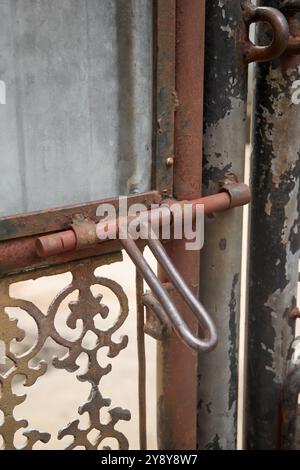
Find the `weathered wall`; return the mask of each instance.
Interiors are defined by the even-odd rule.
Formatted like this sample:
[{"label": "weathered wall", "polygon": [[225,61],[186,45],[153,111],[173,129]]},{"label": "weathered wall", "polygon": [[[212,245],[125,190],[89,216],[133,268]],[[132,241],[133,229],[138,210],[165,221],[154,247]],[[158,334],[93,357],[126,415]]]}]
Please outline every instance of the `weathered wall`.
[{"label": "weathered wall", "polygon": [[150,188],[152,105],[152,0],[0,0],[0,79],[6,83],[7,93],[7,104],[0,106],[0,216],[15,213],[80,202],[132,192],[140,192]]}]

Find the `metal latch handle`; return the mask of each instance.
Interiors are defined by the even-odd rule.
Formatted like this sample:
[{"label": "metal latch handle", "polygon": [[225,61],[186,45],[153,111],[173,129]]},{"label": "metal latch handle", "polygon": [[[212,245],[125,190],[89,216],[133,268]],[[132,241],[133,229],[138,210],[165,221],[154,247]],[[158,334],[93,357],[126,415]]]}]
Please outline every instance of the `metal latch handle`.
[{"label": "metal latch handle", "polygon": [[155,297],[160,303],[179,337],[180,337],[187,346],[197,351],[207,352],[212,350],[216,346],[218,341],[216,328],[212,319],[202,304],[195,296],[189,287],[185,282],[168,256],[161,242],[153,236],[150,236],[146,243],[178,292],[190,308],[192,313],[197,319],[201,328],[204,333],[204,339],[196,337],[191,331],[181,316],[176,306],[172,301],[169,294],[157,277],[149,265],[135,242],[129,233],[125,237],[120,237],[120,242],[136,266],[138,270],[151,289]]},{"label": "metal latch handle", "polygon": [[[101,230],[108,225],[112,231],[112,235],[117,234],[120,243],[124,248],[151,289],[156,300],[152,309],[161,321],[165,317],[170,322],[167,326],[168,331],[171,325],[185,344],[197,351],[210,351],[216,346],[217,342],[216,328],[213,321],[203,306],[193,293],[176,269],[161,243],[154,233],[150,233],[147,240],[144,240],[163,269],[166,273],[174,288],[190,308],[197,320],[204,334],[203,338],[196,337],[184,321],[165,287],[159,280],[143,256],[140,250],[130,234],[130,227],[127,220],[124,228],[119,219],[115,219],[109,223],[100,224]],[[110,238],[109,229],[104,239],[98,236],[98,230],[94,220],[81,220],[73,222],[71,229],[41,237],[36,240],[36,252],[41,257],[53,256],[65,252],[84,248],[94,244],[101,243]],[[220,193],[189,201],[192,207],[193,217],[195,217],[197,204],[202,204],[206,215],[214,212],[218,212],[247,204],[251,198],[249,187],[242,183],[236,182],[234,175],[228,175],[222,183]],[[164,200],[163,207],[170,212],[173,204],[184,204],[185,201],[170,200]],[[140,221],[140,229],[148,231],[148,226],[146,221]],[[145,213],[147,221],[151,220],[152,210]],[[158,229],[163,220],[163,216],[157,219]]]}]

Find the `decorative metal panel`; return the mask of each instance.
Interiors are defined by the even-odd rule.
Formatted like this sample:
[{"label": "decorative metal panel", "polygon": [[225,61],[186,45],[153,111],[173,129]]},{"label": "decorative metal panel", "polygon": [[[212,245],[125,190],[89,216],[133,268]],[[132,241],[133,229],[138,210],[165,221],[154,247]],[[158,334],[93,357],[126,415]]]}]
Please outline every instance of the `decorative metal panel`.
[{"label": "decorative metal panel", "polygon": [[[101,379],[112,371],[111,363],[103,368],[97,359],[97,355],[100,349],[107,348],[107,357],[113,359],[118,356],[127,345],[128,341],[127,335],[116,340],[111,338],[118,331],[126,320],[128,313],[128,299],[122,287],[116,281],[96,275],[94,270],[99,266],[122,260],[121,255],[115,254],[107,257],[67,264],[61,267],[48,269],[28,274],[7,277],[0,282],[0,341],[5,343],[5,355],[9,365],[0,374],[0,409],[4,416],[3,422],[0,426],[0,434],[4,441],[5,449],[15,449],[14,437],[17,431],[28,426],[25,415],[21,421],[14,417],[15,408],[26,400],[26,395],[20,396],[14,393],[12,383],[17,376],[24,378],[26,387],[32,387],[47,371],[48,365],[39,355],[48,338],[52,338],[57,344],[66,348],[67,354],[61,358],[55,357],[52,362],[55,368],[64,370],[68,373],[73,373],[80,368],[76,362],[82,351],[88,355],[88,367],[84,374],[78,375],[78,380],[90,384],[90,395],[78,410],[79,415],[88,414],[90,423],[86,429],[80,429],[78,418],[74,409],[74,419],[70,424],[66,423],[58,436],[58,440],[70,435],[74,439],[67,449],[84,448],[88,450],[109,448],[101,443],[108,438],[116,440],[120,449],[128,449],[129,443],[125,435],[115,427],[121,419],[127,421],[132,417],[129,410],[116,407],[109,409],[110,421],[102,422],[99,412],[104,408],[110,408],[111,400],[102,396],[101,389]],[[9,292],[10,284],[24,280],[33,279],[62,272],[72,272],[72,282],[53,299],[47,311],[43,311],[32,302],[11,297]],[[17,321],[10,319],[5,310],[12,307],[21,309],[24,314],[30,316],[37,325],[38,335],[36,342],[24,353],[18,354],[12,351],[11,345],[13,341],[22,341],[25,333],[18,325]],[[78,291],[77,301],[68,302],[70,311],[67,320],[68,328],[75,329],[78,320],[82,321],[81,335],[72,341],[64,337],[55,326],[56,315],[62,302],[74,291]],[[98,328],[94,320],[98,314],[104,319],[110,318],[110,307],[104,304],[102,295],[93,295],[90,287],[95,285],[107,287],[117,298],[119,305],[119,314],[105,331]],[[31,449],[39,440],[46,444],[51,437],[47,429],[37,430],[28,429],[22,433],[28,438],[24,449]],[[93,332],[97,339],[94,349],[88,349],[83,346],[83,339],[88,332]],[[90,438],[91,431],[93,431],[94,440]],[[33,359],[37,363],[32,365]],[[59,401],[59,392],[56,397]]]}]

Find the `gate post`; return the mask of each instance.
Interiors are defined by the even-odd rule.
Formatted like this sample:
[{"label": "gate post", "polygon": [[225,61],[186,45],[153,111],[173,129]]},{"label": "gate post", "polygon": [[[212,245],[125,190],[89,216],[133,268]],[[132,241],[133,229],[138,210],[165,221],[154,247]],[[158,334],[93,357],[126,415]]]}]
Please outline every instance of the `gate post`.
[{"label": "gate post", "polygon": [[[247,399],[246,408],[246,448],[251,449],[278,449],[280,444],[281,408],[282,389],[293,351],[292,344],[294,339],[295,319],[292,314],[296,304],[299,252],[299,223],[300,143],[299,138],[300,124],[300,105],[297,99],[297,81],[299,77],[300,56],[287,53],[280,59],[267,64],[258,64],[256,71],[256,92],[254,108],[253,125],[252,185],[253,199],[251,218],[249,270],[248,333]],[[299,35],[299,25],[293,13],[288,18],[292,34]],[[263,5],[277,7],[291,2],[264,0]],[[268,33],[264,26],[260,26],[258,33],[259,40],[265,40]]]},{"label": "gate post", "polygon": [[[201,301],[211,313],[220,334],[218,347],[208,355],[200,355],[199,360],[199,372],[198,447],[202,449],[236,449],[237,419],[238,360],[238,334],[240,307],[241,252],[242,242],[242,209],[235,209],[229,214],[217,214],[206,218],[204,247],[201,253]],[[205,80],[204,109],[204,145],[203,190],[205,195],[212,194],[218,190],[220,180],[224,179],[228,173],[232,173],[242,181],[244,177],[244,168],[246,131],[247,66],[243,59],[243,25],[241,2],[237,1],[220,2],[219,0],[207,0],[206,7]]]},{"label": "gate post", "polygon": [[[158,6],[166,7],[167,3],[176,3],[176,92],[172,89],[176,108],[175,123],[175,137],[174,180],[173,193],[179,199],[190,199],[201,194],[202,164],[203,91],[204,32],[205,16],[205,0],[178,0],[174,2],[159,0]],[[180,450],[196,448],[197,371],[197,354],[193,352],[182,343],[175,333],[169,338],[158,344],[158,445],[159,449],[176,449]],[[185,250],[185,240],[176,240],[165,247],[174,264],[190,287],[197,293],[199,281],[199,264],[200,256],[199,252]],[[184,320],[193,332],[197,335],[197,324],[185,303],[175,296],[174,300],[181,313]],[[165,114],[164,108],[161,115],[157,116],[160,132],[165,132],[162,124]],[[164,273],[160,272],[160,278],[163,282],[167,280]],[[164,192],[163,181],[159,188]],[[165,94],[158,93],[159,98]],[[157,138],[161,139],[159,132]],[[162,153],[156,157],[161,158]],[[165,181],[168,185],[168,177]],[[162,166],[157,164],[158,169]]]}]

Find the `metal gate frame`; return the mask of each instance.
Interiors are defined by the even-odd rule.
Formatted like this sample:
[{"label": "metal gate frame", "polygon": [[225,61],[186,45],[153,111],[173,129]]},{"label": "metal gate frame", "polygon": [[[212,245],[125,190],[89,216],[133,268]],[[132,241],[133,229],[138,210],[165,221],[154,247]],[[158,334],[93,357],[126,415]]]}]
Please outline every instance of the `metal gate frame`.
[{"label": "metal gate frame", "polygon": [[[237,342],[240,258],[235,249],[240,246],[241,214],[239,210],[219,217],[211,214],[245,204],[250,200],[249,189],[240,182],[243,176],[243,149],[245,142],[245,109],[247,64],[252,61],[268,61],[280,56],[288,46],[295,49],[285,18],[278,10],[254,8],[244,1],[240,5],[229,2],[224,11],[218,0],[209,0],[207,28],[217,22],[218,29],[206,38],[208,46],[206,80],[204,188],[206,197],[201,197],[202,182],[203,104],[205,0],[155,0],[154,40],[155,48],[153,140],[154,144],[153,191],[128,196],[128,204],[143,203],[150,212],[152,204],[169,206],[175,201],[191,200],[193,205],[202,203],[211,220],[208,226],[206,251],[201,272],[203,284],[201,298],[214,315],[222,337],[215,354],[200,357],[200,376],[199,397],[204,396],[199,415],[199,448],[236,448]],[[92,329],[99,339],[98,349],[105,346],[109,348],[109,357],[116,357],[127,344],[126,337],[116,344],[112,339],[113,333],[119,329],[128,316],[128,302],[122,288],[111,279],[100,278],[94,275],[94,267],[121,260],[121,249],[126,250],[137,266],[138,349],[139,357],[140,439],[142,449],[147,447],[144,332],[158,338],[158,440],[160,449],[195,449],[197,439],[197,380],[198,354],[185,346],[184,334],[188,334],[197,351],[210,350],[216,342],[214,326],[202,305],[194,301],[199,289],[200,253],[184,251],[184,240],[168,242],[164,251],[162,244],[147,242],[160,262],[158,279],[152,275],[142,256],[144,245],[120,239],[100,243],[96,236],[97,208],[103,202],[112,204],[118,209],[118,199],[113,199],[70,207],[8,217],[0,219],[0,339],[7,343],[6,354],[14,365],[5,377],[0,377],[1,389],[0,408],[4,411],[5,421],[0,427],[7,448],[14,449],[14,433],[27,425],[25,421],[17,421],[13,415],[14,408],[26,398],[13,395],[12,382],[15,375],[22,372],[29,387],[47,370],[42,362],[36,370],[29,363],[49,336],[69,350],[67,358],[54,361],[55,367],[75,372],[77,356],[83,351],[80,341],[71,343],[60,337],[54,327],[54,318],[60,303],[69,292],[79,289],[79,300],[69,305],[72,313],[71,326],[79,318],[83,320],[85,332]],[[80,445],[88,449],[96,449],[105,437],[115,437],[122,449],[128,448],[128,439],[114,427],[119,420],[130,420],[130,411],[119,408],[110,409],[111,422],[104,424],[99,421],[99,410],[110,405],[110,401],[103,398],[99,389],[100,379],[111,371],[110,367],[103,368],[97,363],[96,351],[87,351],[90,369],[80,379],[92,385],[88,401],[80,408],[79,413],[89,412],[92,427],[85,431],[78,429],[78,421],[74,421],[59,434],[61,438],[67,435],[75,437],[70,449]],[[70,285],[53,300],[47,315],[43,316],[34,304],[9,297],[9,285],[17,280],[36,279],[41,275],[71,271],[73,279]],[[10,321],[4,310],[7,306],[18,307],[30,314],[38,326],[39,337],[34,349],[22,357],[16,357],[9,349],[10,340],[22,340],[24,334],[14,321]],[[120,316],[108,332],[97,332],[92,325],[92,316],[100,312],[103,318],[108,315],[108,308],[90,294],[90,286],[94,283],[108,287],[119,298]],[[250,43],[248,36],[250,23],[268,21],[274,29],[274,40],[270,45],[260,48]],[[243,135],[237,149],[233,142],[218,156],[216,138],[225,139],[228,126],[242,126]],[[223,50],[232,60],[232,78],[222,75],[223,63],[215,52],[220,46],[221,30],[225,37]],[[34,430],[23,433],[28,439],[26,448],[31,449],[37,441],[48,442],[50,435]],[[214,105],[222,92],[210,83],[212,73],[227,97],[221,108],[209,109],[211,99]],[[230,365],[230,372],[221,380],[214,370],[221,355]],[[208,284],[213,281],[225,295],[218,294],[216,302]],[[101,435],[93,445],[87,436],[91,429],[97,429]],[[222,261],[231,275],[223,277],[221,270],[211,269]],[[151,294],[143,292],[143,279],[147,280],[152,290]],[[225,303],[226,332],[221,332],[224,320],[220,318]],[[236,232],[231,245],[227,233],[228,229]],[[198,337],[199,322],[204,330],[204,340]],[[206,260],[215,253],[214,266]],[[213,415],[209,412],[212,405],[219,411]],[[87,307],[93,314],[85,315]],[[146,323],[144,319],[145,306],[147,311]],[[169,290],[170,279],[174,283]]]},{"label": "metal gate frame", "polygon": [[[73,371],[77,370],[76,359],[83,350],[89,357],[88,372],[78,379],[91,383],[90,399],[79,409],[79,414],[89,412],[91,427],[83,432],[78,427],[78,421],[73,422],[60,432],[59,438],[72,434],[74,440],[69,449],[80,445],[95,450],[105,437],[114,437],[122,449],[128,448],[128,440],[115,427],[118,421],[130,419],[130,411],[116,408],[109,411],[111,418],[109,423],[103,424],[99,419],[99,409],[109,406],[110,401],[103,398],[99,389],[101,378],[110,372],[111,366],[103,369],[97,361],[97,350],[105,345],[109,347],[108,357],[116,357],[127,344],[127,338],[116,344],[110,336],[123,324],[128,314],[128,301],[121,287],[112,280],[95,277],[94,267],[120,261],[122,248],[126,249],[138,267],[137,284],[140,420],[140,434],[141,448],[146,448],[145,370],[144,331],[147,327],[144,323],[144,305],[148,306],[148,328],[162,309],[152,303],[151,313],[143,292],[142,276],[151,281],[151,274],[135,244],[120,239],[99,244],[96,235],[97,209],[102,202],[113,204],[118,211],[118,199],[113,199],[75,206],[7,217],[0,219],[0,252],[1,300],[0,337],[6,344],[6,355],[14,365],[4,377],[0,377],[1,389],[0,406],[4,413],[4,422],[0,428],[7,449],[14,449],[14,433],[27,425],[26,421],[16,421],[13,409],[27,397],[16,397],[12,390],[12,379],[19,373],[24,374],[28,387],[47,371],[42,362],[37,369],[31,369],[30,362],[49,336],[69,350],[66,359],[54,360],[55,367]],[[225,180],[220,193],[208,198],[201,198],[202,115],[203,93],[202,81],[203,69],[205,2],[194,0],[156,0],[155,5],[156,19],[154,27],[156,48],[154,141],[156,149],[153,176],[155,191],[129,196],[127,204],[142,203],[149,209],[152,204],[159,204],[175,196],[177,200],[194,199],[194,204],[203,202],[206,213],[223,210],[249,202],[248,188]],[[186,347],[171,330],[171,337],[163,338],[159,347],[158,376],[159,390],[158,394],[159,448],[187,449],[196,447],[197,355]],[[151,245],[165,271],[160,268],[159,278],[162,283],[154,291],[156,299],[164,300],[165,314],[177,307],[181,315],[173,325],[183,337],[186,332],[199,349],[212,349],[216,339],[212,324],[206,324],[204,341],[196,340],[199,319],[208,319],[206,312],[192,295],[184,281],[197,293],[199,273],[199,254],[184,252],[184,241],[169,243],[165,252],[160,242]],[[73,279],[70,285],[54,299],[45,317],[33,303],[10,298],[9,285],[19,280],[33,279],[70,270]],[[79,339],[73,343],[61,338],[54,326],[54,318],[61,301],[76,288],[80,293],[78,301],[69,304],[72,314],[68,323],[73,326],[79,318],[83,320],[84,332],[93,331],[98,337],[98,349],[91,351],[84,350]],[[33,349],[21,357],[14,356],[9,347],[11,339],[22,340],[24,334],[15,321],[10,321],[4,310],[8,306],[22,308],[33,318],[38,328],[38,339]],[[93,316],[98,313],[107,317],[108,310],[101,300],[92,296],[89,288],[94,283],[108,287],[118,298],[120,305],[120,315],[113,327],[105,333],[97,331],[92,324]],[[24,433],[28,440],[25,448],[30,450],[37,441],[47,442],[50,438],[49,434],[33,430]],[[199,310],[198,321],[191,319],[188,307],[178,296],[180,289],[184,294],[184,300],[194,304],[193,310]],[[177,285],[177,293],[172,289],[169,295],[164,283],[172,278]],[[88,434],[94,428],[100,433],[95,444],[88,441]],[[87,306],[92,313],[85,316]],[[183,278],[179,277],[176,268],[180,271]]]}]

